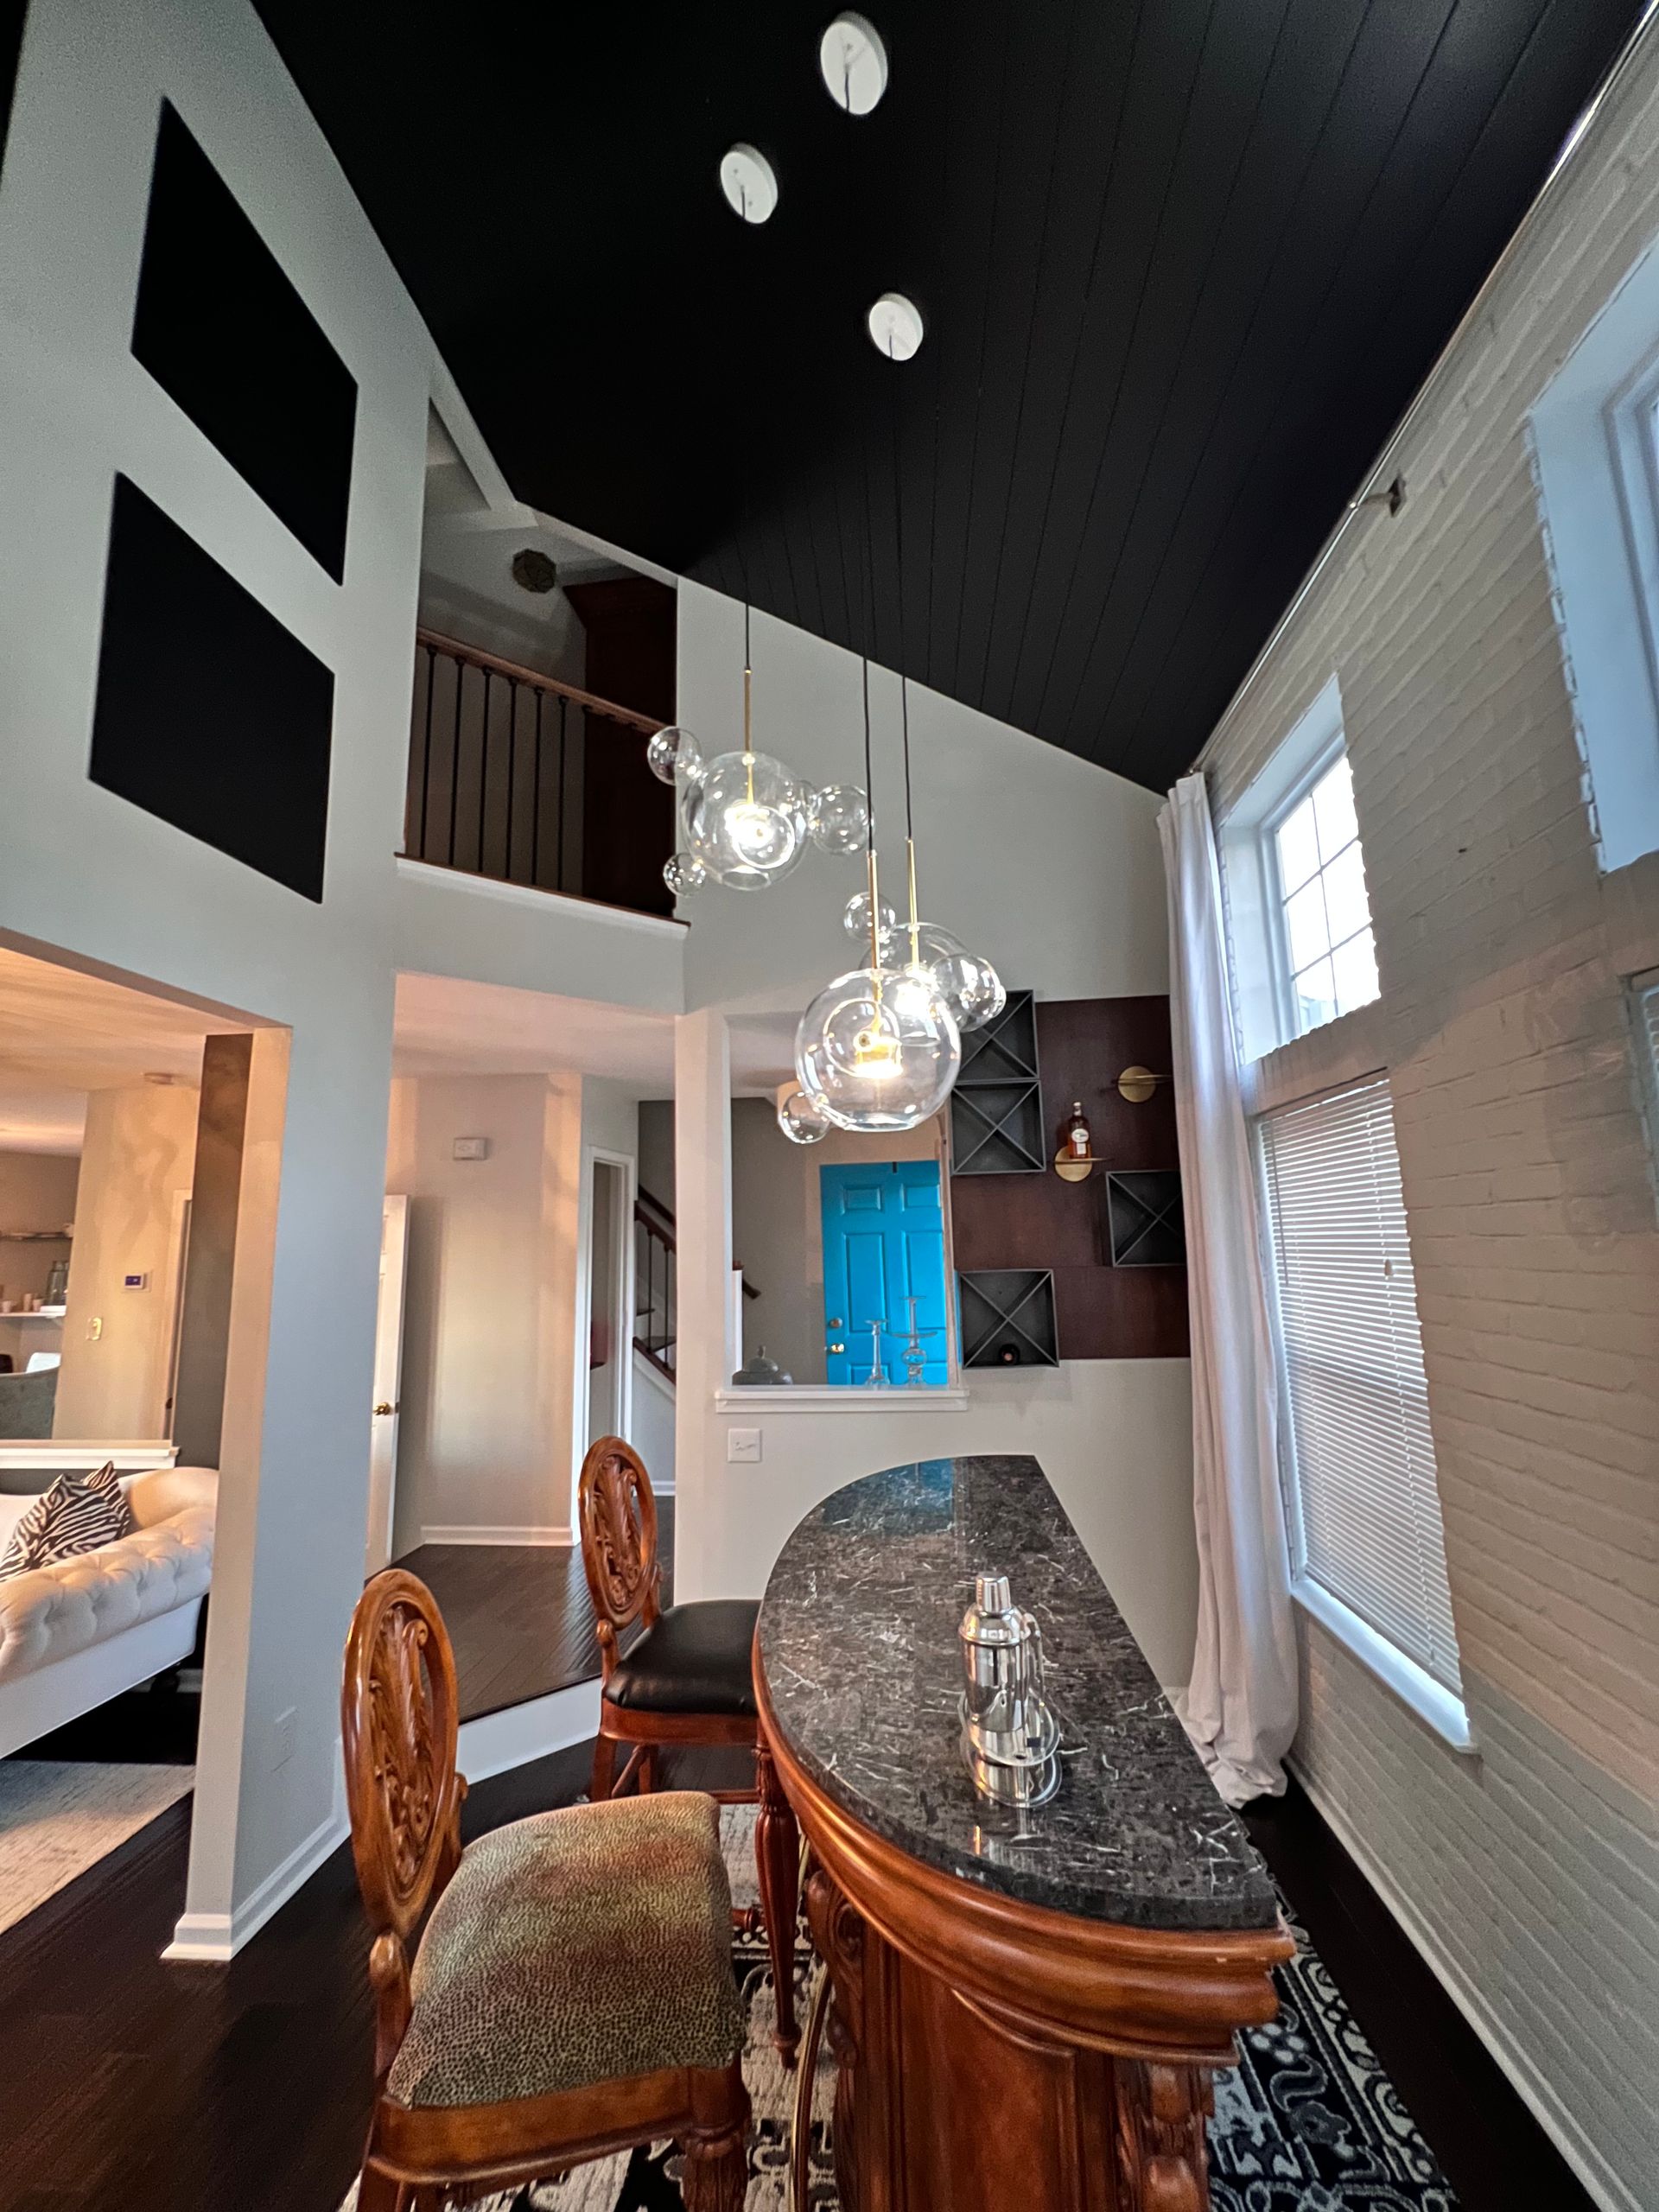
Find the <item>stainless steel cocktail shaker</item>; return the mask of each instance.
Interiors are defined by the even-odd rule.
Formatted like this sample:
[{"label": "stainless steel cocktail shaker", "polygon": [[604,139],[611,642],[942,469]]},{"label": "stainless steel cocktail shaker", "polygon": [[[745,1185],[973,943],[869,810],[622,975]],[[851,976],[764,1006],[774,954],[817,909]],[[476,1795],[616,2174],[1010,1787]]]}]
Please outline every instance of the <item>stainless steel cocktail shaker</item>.
[{"label": "stainless steel cocktail shaker", "polygon": [[1059,1726],[1044,1694],[1041,1630],[1033,1615],[1014,1605],[1007,1575],[982,1573],[959,1630],[967,1684],[961,1704],[963,1751],[977,1790],[999,1803],[1026,1807],[1042,1804],[1053,1796],[1060,1781]]}]

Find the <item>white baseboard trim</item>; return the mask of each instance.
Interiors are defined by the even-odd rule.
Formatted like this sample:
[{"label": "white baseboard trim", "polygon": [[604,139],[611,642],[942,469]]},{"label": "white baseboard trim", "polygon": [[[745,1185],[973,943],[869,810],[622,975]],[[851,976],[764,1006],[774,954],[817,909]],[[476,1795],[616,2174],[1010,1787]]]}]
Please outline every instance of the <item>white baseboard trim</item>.
[{"label": "white baseboard trim", "polygon": [[1637,2199],[1610,2169],[1558,2099],[1557,2093],[1493,2015],[1485,2000],[1442,1948],[1438,1939],[1380,1866],[1349,1821],[1293,1761],[1286,1761],[1291,1771],[1486,2050],[1603,2212],[1643,2212]]},{"label": "white baseboard trim", "polygon": [[183,1914],[176,1923],[174,1939],[161,1955],[166,1961],[215,1963],[229,1961],[302,1885],[345,1838],[349,1830],[336,1809],[332,1811],[230,1914]]},{"label": "white baseboard trim", "polygon": [[597,1732],[600,1683],[594,1679],[461,1723],[458,1733],[457,1765],[470,1782],[477,1782],[593,1737]]},{"label": "white baseboard trim", "polygon": [[[344,1808],[343,1764],[336,1757],[334,1802],[327,1816],[229,1914],[183,1914],[176,1923],[174,1938],[161,1956],[173,1962],[223,1963],[231,1960],[305,1883],[350,1832]],[[461,1724],[458,1732],[457,1765],[470,1781],[480,1781],[592,1738],[597,1730],[600,1685],[596,1678]]]},{"label": "white baseboard trim", "polygon": [[475,1546],[569,1547],[574,1541],[570,1526],[501,1526],[442,1524],[421,1527],[420,1541],[423,1545]]}]

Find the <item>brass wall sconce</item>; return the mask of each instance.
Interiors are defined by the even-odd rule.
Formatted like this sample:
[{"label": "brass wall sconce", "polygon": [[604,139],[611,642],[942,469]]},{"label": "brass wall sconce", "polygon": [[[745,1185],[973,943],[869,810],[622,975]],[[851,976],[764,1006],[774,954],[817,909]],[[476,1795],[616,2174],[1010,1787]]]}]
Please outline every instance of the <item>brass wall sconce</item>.
[{"label": "brass wall sconce", "polygon": [[1166,1073],[1155,1073],[1138,1065],[1125,1068],[1119,1075],[1116,1086],[1121,1096],[1128,1103],[1146,1103],[1153,1097],[1158,1086],[1172,1081],[1172,1077]]}]

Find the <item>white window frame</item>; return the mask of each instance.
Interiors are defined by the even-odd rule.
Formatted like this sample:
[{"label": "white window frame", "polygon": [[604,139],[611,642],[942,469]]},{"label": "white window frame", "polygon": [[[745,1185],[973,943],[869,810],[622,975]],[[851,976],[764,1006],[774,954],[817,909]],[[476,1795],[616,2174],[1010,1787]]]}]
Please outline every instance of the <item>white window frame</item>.
[{"label": "white window frame", "polygon": [[1285,1351],[1285,1329],[1274,1257],[1265,1125],[1271,1115],[1387,1078],[1387,1070],[1379,1069],[1275,1104],[1249,1123],[1264,1281],[1273,1349],[1281,1484],[1293,1600],[1357,1659],[1457,1753],[1478,1756],[1465,1700],[1315,1578],[1308,1569],[1294,1422]]},{"label": "white window frame", "polygon": [[1241,1058],[1250,1063],[1306,1034],[1297,1027],[1289,950],[1274,834],[1286,817],[1347,748],[1338,678],[1332,675],[1219,826],[1218,839],[1226,882],[1232,979]]},{"label": "white window frame", "polygon": [[1648,1146],[1649,1176],[1656,1207],[1659,1211],[1659,969],[1657,966],[1627,977],[1624,992],[1642,1119]]},{"label": "white window frame", "polygon": [[1610,873],[1659,848],[1659,465],[1643,416],[1659,393],[1659,241],[1654,242],[1629,272],[1534,406],[1529,419],[1536,479],[1580,739],[1590,780],[1599,866]]},{"label": "white window frame", "polygon": [[1279,1040],[1285,1044],[1311,1033],[1299,1027],[1294,964],[1287,918],[1288,902],[1278,849],[1278,833],[1284,823],[1332,766],[1346,754],[1345,735],[1339,730],[1261,823],[1256,838],[1258,864],[1263,874],[1262,895],[1267,907],[1268,952],[1278,1015]]}]

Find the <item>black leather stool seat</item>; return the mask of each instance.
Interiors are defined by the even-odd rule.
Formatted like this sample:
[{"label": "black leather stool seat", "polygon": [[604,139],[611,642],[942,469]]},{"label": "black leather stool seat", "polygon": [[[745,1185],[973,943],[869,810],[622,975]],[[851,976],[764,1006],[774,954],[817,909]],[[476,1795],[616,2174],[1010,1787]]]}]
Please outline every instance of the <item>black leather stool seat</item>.
[{"label": "black leather stool seat", "polygon": [[715,1599],[670,1606],[617,1662],[604,1691],[607,1700],[626,1709],[661,1713],[754,1715],[757,1711],[752,1673],[752,1647],[759,1610],[759,1600]]}]

